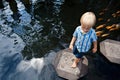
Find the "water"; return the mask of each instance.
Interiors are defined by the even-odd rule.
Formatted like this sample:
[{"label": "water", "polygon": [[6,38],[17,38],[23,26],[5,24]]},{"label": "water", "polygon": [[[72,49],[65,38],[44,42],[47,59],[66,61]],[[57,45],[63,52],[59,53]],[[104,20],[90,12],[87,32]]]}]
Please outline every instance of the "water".
[{"label": "water", "polygon": [[[97,17],[97,24],[93,27],[95,28],[102,24],[106,24],[106,26],[110,26],[114,24],[119,24],[120,19],[120,15],[119,10],[120,1],[113,1],[115,0],[107,1],[92,1],[94,0],[89,1],[85,1],[81,0],[79,3],[79,0],[75,1],[69,0],[71,1],[57,0],[53,0],[49,1],[39,0],[41,2],[37,2],[37,0],[33,0],[32,5],[30,1],[28,3],[30,7],[26,7],[26,6],[25,2],[21,2],[21,0],[15,0],[17,5],[17,8],[13,7],[10,10],[10,5],[12,5],[5,1],[3,1],[4,5],[4,9],[0,9],[0,36],[1,34],[0,41],[1,48],[0,57],[1,57],[0,62],[1,63],[0,68],[0,79],[3,80],[65,80],[59,77],[58,77],[52,65],[52,61],[53,61],[57,51],[58,51],[64,48],[62,46],[68,47],[70,40],[71,40],[72,34],[76,26],[80,25],[79,20],[80,17],[84,12],[89,11],[94,11]],[[113,79],[118,80],[120,79],[120,68],[119,70],[120,65],[111,63],[102,55],[98,50],[98,54],[92,55],[87,56],[87,57],[89,61],[89,71],[88,75],[82,78],[81,80],[115,80]],[[102,31],[103,29],[103,33],[99,37],[99,42],[104,40],[105,39],[112,39],[120,41],[120,29],[115,30],[113,31],[109,31],[104,27],[97,30],[97,28],[96,31]],[[105,34],[109,34],[109,36],[101,37]]]},{"label": "water", "polygon": [[[30,60],[24,60],[22,54],[21,55],[21,50],[23,50],[25,45],[25,44],[21,38],[17,35],[14,33],[8,36],[4,34],[4,35],[0,33],[0,43],[1,41],[0,45],[3,45],[1,46],[0,47],[0,58],[1,56],[0,61],[0,80],[63,80],[57,76],[53,66],[52,63],[55,57],[56,53],[57,52],[51,51],[48,56],[47,54],[45,58],[33,58]],[[47,78],[46,76],[47,74]]]}]

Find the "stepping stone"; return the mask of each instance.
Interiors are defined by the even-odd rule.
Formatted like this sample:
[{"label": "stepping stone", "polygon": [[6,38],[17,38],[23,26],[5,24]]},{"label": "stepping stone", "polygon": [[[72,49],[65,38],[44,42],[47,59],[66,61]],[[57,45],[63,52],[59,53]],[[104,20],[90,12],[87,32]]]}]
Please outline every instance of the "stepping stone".
[{"label": "stepping stone", "polygon": [[120,64],[120,42],[118,41],[107,39],[105,40],[100,43],[100,50],[103,55],[111,62],[115,63]]},{"label": "stepping stone", "polygon": [[67,49],[62,50],[58,52],[57,51],[57,55],[54,61],[54,65],[57,73],[58,75],[59,76],[66,79],[72,80],[76,80],[80,78],[81,77],[85,76],[87,74],[88,70],[88,61],[86,57],[84,56],[82,61],[79,62],[77,67],[76,68],[72,68],[71,65],[72,65],[75,58],[74,53],[73,55],[72,51],[67,48]]}]

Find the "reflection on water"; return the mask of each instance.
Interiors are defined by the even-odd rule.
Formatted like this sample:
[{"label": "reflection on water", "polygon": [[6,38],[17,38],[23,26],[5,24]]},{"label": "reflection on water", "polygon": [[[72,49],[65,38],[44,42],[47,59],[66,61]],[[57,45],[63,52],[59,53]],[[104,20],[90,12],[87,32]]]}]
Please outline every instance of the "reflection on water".
[{"label": "reflection on water", "polygon": [[[34,60],[34,58],[39,58],[41,62],[42,59],[39,57],[43,57],[46,54],[50,53],[51,50],[57,51],[63,48],[61,45],[68,47],[65,44],[69,45],[70,39],[71,41],[72,34],[76,26],[80,25],[79,20],[80,17],[84,12],[89,11],[94,11],[97,17],[97,24],[93,27],[95,28],[99,38],[99,42],[103,40],[108,38],[120,41],[120,11],[119,9],[120,1],[109,0],[103,1],[99,1],[89,0],[91,1],[85,0],[86,1],[80,0],[74,1],[70,0],[66,0],[64,3],[64,0],[29,0],[32,1],[32,4],[26,0],[28,3],[26,3],[21,0],[15,0],[15,5],[16,3],[17,8],[10,9],[11,7],[10,3],[9,3],[4,0],[3,3],[5,7],[1,9],[0,10],[0,33],[9,36],[14,33],[15,33],[20,36],[25,43],[26,45],[22,51],[25,60],[28,59],[33,59],[27,63],[23,61],[23,62],[18,65],[22,65],[26,64],[28,66],[32,66],[28,64],[35,61],[39,61],[39,60]],[[89,68],[90,72],[83,80],[108,80],[113,80],[113,78],[108,78],[113,75],[115,79],[115,80],[119,80],[120,73],[119,65],[109,63],[99,52],[94,56],[92,55],[88,56],[90,66]],[[52,65],[51,67],[46,66],[46,69],[45,69],[41,72],[45,74],[44,70],[51,69]],[[14,80],[19,79],[17,78],[22,77],[23,74],[18,75],[20,76],[13,79]],[[49,80],[47,79],[49,78],[45,79],[45,76],[38,80]],[[22,68],[24,72],[25,66]],[[58,80],[58,76],[57,78],[52,78]],[[20,72],[21,69],[17,68]],[[26,4],[30,4],[27,7]],[[28,70],[33,68],[34,67],[27,69]],[[53,77],[52,73],[51,76]],[[54,74],[54,69],[53,72]]]},{"label": "reflection on water", "polygon": [[[25,44],[21,38],[16,34],[15,33],[9,34],[9,36],[6,35],[8,34],[4,34],[0,33],[0,45],[3,45],[1,46],[0,47],[0,80],[64,80],[58,77],[52,64],[53,61],[56,55],[56,52],[52,51],[51,51],[48,56],[47,54],[45,58],[33,58],[30,60],[24,60],[22,54],[21,55],[21,50],[23,50],[25,45]],[[47,74],[47,78],[46,76]]]}]

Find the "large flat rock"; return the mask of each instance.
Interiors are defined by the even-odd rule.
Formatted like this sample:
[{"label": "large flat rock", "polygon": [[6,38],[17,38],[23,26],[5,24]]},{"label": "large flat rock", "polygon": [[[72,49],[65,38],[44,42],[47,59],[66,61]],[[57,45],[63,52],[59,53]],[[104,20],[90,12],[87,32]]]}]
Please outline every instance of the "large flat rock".
[{"label": "large flat rock", "polygon": [[120,42],[118,41],[116,41],[108,39],[103,41],[100,43],[100,50],[103,55],[111,62],[115,63],[120,64]]},{"label": "large flat rock", "polygon": [[59,76],[64,78],[67,79],[72,80],[76,80],[80,78],[81,77],[82,77],[87,74],[88,66],[88,61],[85,56],[84,58],[83,56],[83,60],[79,62],[77,67],[76,68],[72,68],[71,66],[75,58],[75,57],[72,52],[72,51],[68,49],[63,49],[65,50],[62,50],[58,52],[56,57],[55,60],[54,65],[57,72]]}]

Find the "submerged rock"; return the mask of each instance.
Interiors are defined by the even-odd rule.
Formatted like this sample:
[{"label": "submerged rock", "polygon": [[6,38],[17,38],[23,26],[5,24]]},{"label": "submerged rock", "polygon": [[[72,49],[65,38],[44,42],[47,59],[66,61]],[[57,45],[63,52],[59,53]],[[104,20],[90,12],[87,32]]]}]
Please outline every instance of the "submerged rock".
[{"label": "submerged rock", "polygon": [[82,63],[81,61],[79,62],[77,67],[76,68],[72,68],[71,66],[75,58],[76,57],[72,54],[71,50],[67,49],[63,49],[65,50],[62,50],[58,52],[56,57],[54,63],[55,68],[59,76],[64,78],[67,79],[72,80],[76,80],[80,78],[81,77],[82,77],[87,74],[88,66],[88,61],[86,57],[83,57]]},{"label": "submerged rock", "polygon": [[118,41],[108,39],[103,41],[100,43],[100,50],[103,55],[111,62],[115,63],[120,64],[120,42]]}]

